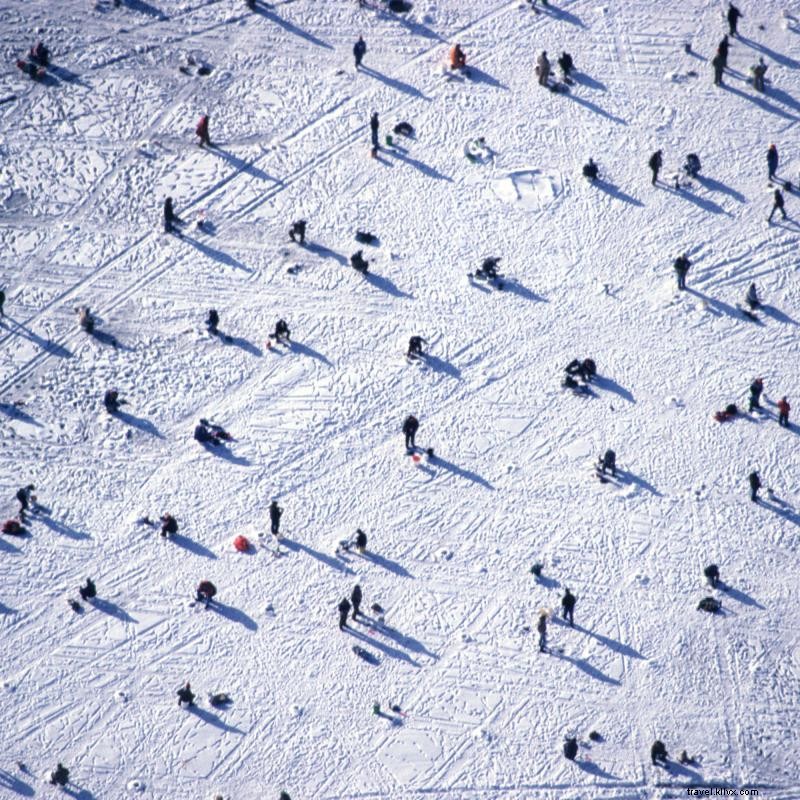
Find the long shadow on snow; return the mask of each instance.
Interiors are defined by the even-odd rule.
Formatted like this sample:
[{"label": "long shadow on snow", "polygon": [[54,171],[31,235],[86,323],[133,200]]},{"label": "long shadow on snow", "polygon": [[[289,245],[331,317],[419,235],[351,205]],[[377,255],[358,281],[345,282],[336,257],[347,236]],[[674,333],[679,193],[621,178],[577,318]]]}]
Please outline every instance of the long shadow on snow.
[{"label": "long shadow on snow", "polygon": [[608,112],[596,104],[571,93],[567,93],[562,96],[577,103],[579,105],[583,106],[593,112],[617,124],[627,126],[627,121]]},{"label": "long shadow on snow", "polygon": [[41,523],[49,529],[58,534],[63,535],[75,540],[82,540],[91,539],[91,536],[87,533],[80,531],[69,526],[44,514],[38,514],[32,518]]},{"label": "long shadow on snow", "polygon": [[12,419],[16,419],[23,423],[32,425],[36,427],[45,427],[33,417],[26,412],[21,410],[20,407],[12,403],[0,403],[0,410]]},{"label": "long shadow on snow", "polygon": [[239,609],[215,601],[210,604],[209,609],[218,613],[223,617],[232,621],[239,623],[249,630],[254,631],[258,630],[258,624],[248,615]]},{"label": "long shadow on snow", "polygon": [[[0,551],[4,551],[10,553],[14,553],[19,554],[22,552],[21,549],[15,546],[3,536],[0,536]],[[29,538],[27,537],[17,537],[20,538]]]},{"label": "long shadow on snow", "polygon": [[468,65],[469,76],[468,74],[469,80],[475,83],[484,83],[494,88],[506,90],[509,88],[491,75],[473,65]]},{"label": "long shadow on snow", "polygon": [[727,596],[745,605],[756,607],[761,610],[765,610],[765,608],[753,598],[744,592],[720,581],[718,585],[720,589],[725,592]]},{"label": "long shadow on snow", "polygon": [[526,300],[537,302],[550,303],[546,298],[530,290],[516,280],[503,280],[502,291],[516,295]]},{"label": "long shadow on snow", "polygon": [[590,761],[585,761],[575,760],[574,762],[577,767],[583,771],[588,773],[598,778],[606,780],[620,780],[620,778],[608,772],[595,763]]},{"label": "long shadow on snow", "polygon": [[46,340],[39,336],[29,329],[22,323],[13,318],[6,315],[5,319],[16,326],[16,329],[8,328],[10,335],[19,335],[27,339],[37,346],[54,356],[62,358],[70,358],[73,356],[72,352],[60,344]]},{"label": "long shadow on snow", "polygon": [[282,537],[281,542],[290,550],[297,552],[304,552],[331,568],[349,575],[355,574],[354,571],[337,559],[334,558],[298,542]]},{"label": "long shadow on snow", "polygon": [[74,800],[97,800],[94,794],[88,790],[70,784],[61,788],[61,792]]},{"label": "long shadow on snow", "polygon": [[122,0],[122,5],[132,10],[163,21],[170,18],[162,11],[158,8],[142,0]]},{"label": "long shadow on snow", "polygon": [[773,497],[772,500],[759,499],[759,504],[771,511],[777,515],[782,517],[795,525],[800,526],[800,515],[790,506],[778,498]]},{"label": "long shadow on snow", "polygon": [[764,314],[779,322],[796,326],[800,325],[797,321],[790,317],[786,314],[773,306],[763,304],[760,308]]},{"label": "long shadow on snow", "polygon": [[729,216],[731,215],[720,206],[711,200],[699,197],[689,190],[677,189],[667,184],[661,182],[660,187],[669,193],[695,205],[705,211],[716,214],[722,214]]},{"label": "long shadow on snow", "polygon": [[[603,645],[628,658],[642,659],[646,658],[642,654],[630,646],[576,624],[574,629],[582,632],[595,639]],[[562,621],[563,626],[567,624]]]},{"label": "long shadow on snow", "polygon": [[[395,629],[384,624],[379,626],[379,624],[374,626],[377,632],[385,635],[401,647],[407,650],[417,654],[423,655],[434,660],[438,660],[439,656],[431,652],[420,642],[414,638],[403,634]],[[369,623],[375,623],[371,619]]]},{"label": "long shadow on snow", "polygon": [[407,569],[397,562],[367,550],[360,555],[365,559],[401,577],[415,578]]},{"label": "long shadow on snow", "polygon": [[216,554],[200,543],[182,534],[176,533],[169,537],[171,542],[184,549],[194,554],[211,559],[217,559]]},{"label": "long shadow on snow", "polygon": [[247,161],[223,149],[219,145],[209,148],[209,152],[219,155],[236,169],[241,172],[245,173],[261,180],[269,181],[273,182],[277,185],[283,185],[283,181],[273,177],[256,167]]},{"label": "long shadow on snow", "polygon": [[577,84],[585,86],[588,88],[604,92],[607,91],[606,85],[586,74],[578,71],[573,71],[570,76]]},{"label": "long shadow on snow", "polygon": [[756,96],[740,90],[731,84],[723,84],[721,88],[746,100],[758,106],[763,110],[793,122],[797,122],[799,118],[768,102],[760,94]]},{"label": "long shadow on snow", "polygon": [[348,266],[349,262],[347,258],[331,249],[315,243],[306,242],[303,246],[306,250],[322,258],[332,258],[338,262],[341,266]]},{"label": "long shadow on snow", "polygon": [[360,70],[363,74],[376,79],[393,89],[403,92],[411,96],[426,100],[430,99],[414,86],[386,75],[370,67],[362,65]]},{"label": "long shadow on snow", "polygon": [[100,597],[96,597],[91,600],[91,605],[98,610],[124,622],[131,622],[136,623],[137,621],[118,605],[109,600]]},{"label": "long shadow on snow", "polygon": [[152,422],[143,418],[137,417],[120,409],[112,413],[113,417],[119,419],[124,423],[141,431],[161,439],[165,438]]},{"label": "long shadow on snow", "polygon": [[[17,610],[5,605],[4,603],[0,602],[0,615],[6,615],[16,613]],[[0,774],[2,774],[2,770],[0,770]]]},{"label": "long shadow on snow", "polygon": [[697,181],[708,190],[722,193],[731,197],[735,200],[741,203],[746,203],[747,199],[743,194],[719,181],[701,174],[696,177]]},{"label": "long shadow on snow", "polygon": [[366,282],[394,297],[413,299],[413,295],[404,292],[397,287],[389,278],[368,272],[363,275]]},{"label": "long shadow on snow", "polygon": [[538,6],[538,10],[553,17],[554,19],[572,24],[582,28],[586,28],[586,26],[579,17],[563,9],[555,7],[550,2],[547,6],[542,5]]},{"label": "long shadow on snow", "polygon": [[35,789],[31,786],[5,770],[0,769],[0,788],[4,788],[24,797],[31,797],[35,796]]},{"label": "long shadow on snow", "polygon": [[256,357],[260,357],[263,355],[263,351],[254,344],[243,338],[230,336],[227,340],[226,338],[224,343],[238,347],[247,353]]},{"label": "long shadow on snow", "polygon": [[392,13],[384,9],[377,9],[377,18],[383,21],[389,20],[397,22],[408,30],[412,35],[417,35],[436,40],[443,43],[447,41],[434,31],[426,26],[404,17],[397,13]]},{"label": "long shadow on snow", "polygon": [[599,178],[593,183],[596,187],[607,194],[611,197],[639,207],[644,207],[644,203],[632,196],[624,192],[615,185],[604,179]]},{"label": "long shadow on snow", "polygon": [[334,49],[330,44],[318,38],[288,21],[283,19],[266,8],[258,4],[253,10],[258,14],[280,26],[286,31],[299,37],[317,46],[332,50]]},{"label": "long shadow on snow", "polygon": [[415,661],[406,653],[383,642],[372,636],[363,633],[349,626],[343,629],[343,631],[381,651],[387,655],[398,660],[404,661],[415,667],[420,667],[421,665]]},{"label": "long shadow on snow", "polygon": [[203,441],[202,445],[206,451],[234,464],[240,466],[250,466],[250,461],[244,457],[236,456],[222,443],[216,445],[216,446]]},{"label": "long shadow on snow", "polygon": [[114,336],[101,330],[94,329],[89,335],[93,337],[96,341],[102,345],[110,346],[116,349],[130,352],[133,349],[124,345]]},{"label": "long shadow on snow", "polygon": [[494,487],[485,479],[477,473],[461,468],[437,455],[429,459],[431,465],[439,466],[459,477],[465,478],[486,488],[493,491]]},{"label": "long shadow on snow", "polygon": [[196,716],[201,720],[227,733],[236,733],[241,735],[245,735],[245,732],[224,722],[220,717],[200,707],[194,705],[187,708],[188,711]]},{"label": "long shadow on snow", "polygon": [[552,655],[573,664],[580,670],[590,677],[605,683],[619,686],[622,683],[618,680],[606,675],[600,670],[592,665],[586,660],[574,658],[563,653],[552,651]]},{"label": "long shadow on snow", "polygon": [[407,155],[405,149],[396,145],[390,150],[386,151],[387,154],[415,168],[427,176],[437,180],[444,180],[448,182],[453,182],[452,178],[427,165],[422,162]]},{"label": "long shadow on snow", "polygon": [[224,252],[211,247],[200,241],[184,234],[180,238],[199,250],[203,254],[221,264],[242,270],[248,273],[252,273],[252,270],[247,268],[246,266],[233,257]]},{"label": "long shadow on snow", "polygon": [[690,769],[686,766],[671,760],[666,765],[665,770],[671,775],[691,781],[691,785],[701,786],[705,789],[709,785],[704,779],[700,772]]},{"label": "long shadow on snow", "polygon": [[458,368],[446,361],[430,354],[425,354],[422,359],[423,363],[436,372],[445,374],[457,380],[461,380],[461,372]]},{"label": "long shadow on snow", "polygon": [[631,403],[637,403],[631,392],[620,385],[612,379],[601,375],[596,375],[592,382],[595,387],[602,390],[616,393],[623,399]]},{"label": "long shadow on snow", "polygon": [[293,352],[312,358],[321,362],[325,365],[332,368],[334,365],[321,353],[307,345],[291,340],[288,345],[289,349]]},{"label": "long shadow on snow", "polygon": [[712,297],[692,287],[687,287],[686,292],[694,295],[703,300],[708,304],[712,311],[718,315],[724,313],[737,320],[741,320],[743,316],[741,312],[736,308],[722,301]]},{"label": "long shadow on snow", "polygon": [[617,477],[620,482],[625,484],[630,483],[634,484],[648,491],[658,497],[663,497],[663,494],[658,491],[654,486],[642,478],[627,470],[617,468]]},{"label": "long shadow on snow", "polygon": [[800,67],[800,63],[775,51],[768,47],[747,37],[739,35],[737,39],[751,48],[764,54],[771,60],[791,69],[796,69]]},{"label": "long shadow on snow", "polygon": [[79,75],[64,67],[51,64],[47,69],[64,82],[81,86],[85,88],[92,88],[91,85],[82,80]]}]

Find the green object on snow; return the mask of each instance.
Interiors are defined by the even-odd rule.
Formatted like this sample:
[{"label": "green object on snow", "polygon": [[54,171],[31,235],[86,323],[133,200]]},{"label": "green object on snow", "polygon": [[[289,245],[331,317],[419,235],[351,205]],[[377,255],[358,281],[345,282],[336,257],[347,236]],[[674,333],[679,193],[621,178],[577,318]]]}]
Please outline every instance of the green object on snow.
[{"label": "green object on snow", "polygon": [[393,144],[393,138],[391,135],[387,135],[386,138],[386,143],[388,146],[392,146]]},{"label": "green object on snow", "polygon": [[373,714],[378,715],[381,713],[381,709],[380,704],[376,702],[376,703],[373,704]]}]

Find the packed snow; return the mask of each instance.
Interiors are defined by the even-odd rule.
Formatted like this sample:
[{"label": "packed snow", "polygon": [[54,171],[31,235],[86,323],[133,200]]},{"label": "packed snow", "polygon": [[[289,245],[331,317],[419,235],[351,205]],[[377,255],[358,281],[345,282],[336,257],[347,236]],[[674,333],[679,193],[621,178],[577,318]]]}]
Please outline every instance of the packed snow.
[{"label": "packed snow", "polygon": [[[744,0],[722,87],[714,86],[711,61],[725,32],[727,3],[563,0],[535,9],[520,0],[416,0],[408,13],[348,0],[187,0],[0,0],[0,265],[6,298],[0,333],[0,429],[3,520],[17,517],[16,490],[31,484],[38,506],[25,516],[26,536],[0,535],[0,800],[33,797],[279,800],[440,798],[444,800],[683,797],[691,787],[749,788],[772,800],[800,799],[800,654],[798,425],[778,426],[776,404],[784,395],[800,409],[797,190],[785,189],[787,219],[768,220],[776,185],[799,180],[800,8],[770,0]],[[574,83],[561,92],[539,87],[533,67],[544,49],[553,64],[564,49],[575,58]],[[589,357],[599,373],[586,392],[561,387],[567,362]],[[39,39],[52,50],[47,75],[35,81],[14,66]],[[339,632],[337,607],[359,582],[364,616]],[[192,436],[200,417],[224,427],[234,440],[203,448]],[[415,459],[406,454],[401,425],[410,413],[420,420]],[[487,257],[500,257],[501,284],[469,278]],[[607,448],[617,452],[617,477],[599,482],[594,465]],[[691,261],[686,291],[678,291],[672,263],[683,252]],[[565,588],[577,595],[574,630],[559,617]],[[161,207],[172,196],[181,234],[165,234]],[[749,71],[761,55],[768,67],[765,93],[754,90]],[[447,53],[457,41],[467,54],[467,73],[449,70]],[[272,540],[268,507],[274,498],[283,509],[280,542]],[[337,550],[358,528],[369,536],[365,553]],[[779,151],[778,183],[768,185],[766,152],[772,142]],[[209,113],[212,148],[198,147],[194,126]],[[424,336],[426,357],[408,360],[405,351],[410,335]],[[743,297],[754,281],[764,305],[749,318]],[[201,579],[218,588],[208,610],[194,597]],[[652,186],[648,158],[659,148],[665,158],[658,185]],[[753,378],[765,380],[760,410],[747,411]],[[288,346],[267,338],[281,317],[292,331]],[[371,159],[369,118],[380,113],[379,152]],[[109,415],[102,398],[111,387],[128,403]],[[703,162],[696,180],[680,173],[689,152]],[[299,218],[309,222],[303,247],[286,234]],[[97,319],[93,336],[77,326],[81,305]],[[540,653],[536,624],[549,613],[547,652]],[[196,705],[179,708],[176,692],[189,680]],[[48,782],[58,762],[70,770],[64,790]],[[361,34],[369,49],[357,72],[351,49]],[[650,763],[655,739],[670,752],[666,767]],[[178,520],[174,537],[158,535],[163,513]],[[722,587],[710,588],[702,570],[719,564]],[[764,486],[750,503],[748,475],[757,469]],[[203,325],[211,307],[219,310],[219,337]],[[721,600],[721,614],[697,610],[707,595]],[[580,171],[590,156],[600,168],[594,185]],[[371,264],[364,275],[349,266],[358,249]],[[713,416],[732,402],[741,413],[721,424]],[[98,587],[95,599],[77,595],[88,576]],[[575,761],[562,754],[568,736],[579,742]],[[218,709],[207,698],[220,691],[233,701]],[[359,229],[378,237],[371,246],[354,240]],[[405,120],[414,136],[392,133]]]}]

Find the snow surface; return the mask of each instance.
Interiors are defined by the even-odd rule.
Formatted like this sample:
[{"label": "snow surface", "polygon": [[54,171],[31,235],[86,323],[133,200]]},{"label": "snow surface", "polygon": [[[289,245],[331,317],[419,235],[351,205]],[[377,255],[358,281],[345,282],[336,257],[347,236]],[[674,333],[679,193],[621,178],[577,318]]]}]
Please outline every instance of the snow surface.
[{"label": "snow surface", "polygon": [[[284,0],[250,13],[239,0],[97,0],[1,0],[1,99],[0,154],[0,262],[8,296],[0,344],[0,469],[5,516],[16,514],[15,489],[30,482],[47,511],[33,518],[30,538],[0,537],[1,798],[60,795],[43,778],[60,760],[71,769],[72,797],[91,798],[302,798],[658,798],[686,796],[685,785],[758,786],[763,798],[799,798],[798,431],[776,425],[774,403],[785,393],[798,407],[798,200],[787,194],[788,221],[767,226],[766,148],[778,144],[782,176],[798,182],[800,23],[781,3],[741,1],[743,39],[733,40],[724,90],[712,86],[710,60],[724,29],[724,3],[572,0],[535,14],[519,0],[418,0],[408,16],[359,7],[355,0]],[[386,611],[386,627],[338,632],[336,605],[357,581]],[[568,96],[545,92],[532,74],[537,51],[572,52],[579,74]],[[646,159],[663,147],[666,179],[691,151],[700,154],[704,173],[692,189],[651,188]],[[234,551],[234,536],[268,533],[267,505],[274,496],[284,508],[285,556]],[[575,631],[551,620],[552,655],[538,654],[535,630],[539,609],[556,609],[566,585],[578,596]],[[597,396],[581,398],[559,388],[564,364],[588,355],[598,363]],[[51,47],[56,69],[42,85],[30,82],[12,64],[40,36]],[[399,120],[410,121],[418,136],[370,160],[368,117],[381,112],[381,140]],[[712,412],[745,398],[755,375],[765,377],[766,410],[720,426]],[[226,425],[236,438],[229,448],[206,453],[190,436],[203,415]],[[515,280],[502,292],[467,283],[466,274],[492,254]],[[652,768],[648,749],[655,738],[703,759],[699,767]],[[415,464],[403,454],[400,424],[412,411],[422,420],[417,441],[438,456]],[[366,277],[346,267],[358,228],[379,236]],[[617,451],[622,485],[597,483],[591,465],[607,446]],[[73,309],[88,304],[119,348],[80,332]],[[161,204],[169,193],[188,224],[182,239],[161,233]],[[442,66],[454,41],[461,41],[473,70],[471,79],[448,76]],[[735,308],[753,280],[769,303],[756,324]],[[335,544],[361,527],[369,534],[369,555],[335,556]],[[168,543],[136,519],[174,513],[181,533]],[[78,615],[66,603],[87,575],[95,579],[99,598]],[[189,605],[199,579],[213,580],[222,605],[215,611]],[[412,333],[430,340],[428,365],[407,365],[403,352]],[[684,250],[693,261],[687,293],[676,294],[671,261]],[[745,79],[759,54],[769,63],[767,94],[756,95]],[[267,334],[280,316],[290,323],[293,347],[266,349]],[[776,498],[750,504],[746,477],[756,467]],[[112,385],[130,402],[118,419],[102,411],[102,394]],[[218,150],[196,147],[194,125],[207,111]],[[200,698],[196,711],[178,710],[174,691],[188,679]],[[232,343],[206,336],[203,317],[213,305]],[[470,164],[463,146],[483,134],[494,156]],[[707,590],[701,569],[718,562],[728,593]],[[351,45],[362,31],[369,47],[362,73],[353,72]],[[286,242],[292,219],[309,220],[307,248]],[[605,182],[588,186],[579,169],[592,154]],[[709,592],[722,598],[720,617],[695,610]],[[221,690],[235,698],[226,711],[210,708],[206,695]],[[582,742],[575,764],[560,753],[565,734]],[[406,717],[374,716],[372,703],[401,705]],[[207,77],[180,72],[188,57],[213,68]],[[350,651],[357,642],[380,661],[372,666]],[[213,233],[191,227],[202,209]]]}]

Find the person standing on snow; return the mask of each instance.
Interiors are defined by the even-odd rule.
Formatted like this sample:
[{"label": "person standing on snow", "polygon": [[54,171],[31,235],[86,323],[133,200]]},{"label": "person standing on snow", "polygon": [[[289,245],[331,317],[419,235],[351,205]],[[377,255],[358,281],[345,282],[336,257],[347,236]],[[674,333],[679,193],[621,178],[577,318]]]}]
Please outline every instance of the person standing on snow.
[{"label": "person standing on snow", "polygon": [[538,56],[535,71],[538,77],[538,83],[540,86],[547,87],[551,70],[550,63],[546,51],[542,51],[542,53]]},{"label": "person standing on snow", "polygon": [[783,219],[786,219],[787,217],[784,207],[784,198],[782,193],[779,189],[775,189],[773,197],[773,206],[770,214],[768,218],[768,223],[771,223],[772,218],[776,210],[780,210]]},{"label": "person standing on snow", "polygon": [[537,629],[539,636],[539,652],[547,652],[546,644],[547,632],[547,613],[543,611],[540,614]]},{"label": "person standing on snow", "polygon": [[758,490],[763,486],[757,471],[752,471],[748,477],[750,488],[750,500],[753,502],[758,502]]},{"label": "person standing on snow", "polygon": [[760,307],[761,303],[758,297],[755,283],[751,283],[746,294],[745,301],[748,306],[752,311]]},{"label": "person standing on snow", "polygon": [[464,69],[466,65],[466,56],[458,42],[451,48],[449,56],[451,69],[456,70]]},{"label": "person standing on snow", "polygon": [[179,708],[184,702],[189,706],[193,706],[195,696],[191,689],[190,684],[188,680],[184,687],[178,690],[177,694],[179,698]]},{"label": "person standing on snow", "polygon": [[351,597],[352,609],[352,619],[355,621],[359,613],[360,605],[362,601],[362,590],[359,584],[356,584],[352,591]]},{"label": "person standing on snow", "polygon": [[777,404],[779,425],[783,427],[789,427],[789,413],[791,408],[786,396],[784,396]]},{"label": "person standing on snow", "polygon": [[582,172],[583,176],[593,182],[598,178],[599,174],[599,169],[597,165],[590,156],[588,163],[583,166]]},{"label": "person standing on snow", "polygon": [[415,416],[409,415],[403,423],[402,431],[405,436],[405,444],[408,452],[413,452],[415,449],[415,436],[419,426],[419,422]]},{"label": "person standing on snow", "polygon": [[563,750],[564,756],[569,760],[574,761],[578,752],[578,748],[577,739],[574,737],[569,737],[564,741]]},{"label": "person standing on snow", "polygon": [[722,64],[723,68],[727,68],[727,63],[729,52],[729,43],[728,36],[726,33],[718,46],[717,53],[719,55],[722,57]]},{"label": "person standing on snow", "polygon": [[56,769],[51,774],[49,783],[52,785],[66,786],[69,782],[69,770],[59,762]]},{"label": "person standing on snow", "polygon": [[271,534],[277,537],[279,534],[280,519],[283,513],[283,509],[279,507],[277,501],[273,500],[270,505],[269,510],[271,525]]},{"label": "person standing on snow", "polygon": [[422,345],[427,342],[421,336],[414,336],[410,337],[408,346],[407,357],[410,358],[423,355]]},{"label": "person standing on snow", "polygon": [[738,21],[742,16],[740,10],[730,2],[727,14],[727,19],[729,26],[729,34],[732,36],[737,36],[737,29]]},{"label": "person standing on snow", "polygon": [[339,614],[339,629],[342,630],[347,626],[347,618],[351,608],[351,605],[347,598],[343,598],[338,606]]},{"label": "person standing on snow", "polygon": [[199,145],[201,147],[205,145],[210,147],[211,143],[209,133],[209,114],[205,114],[201,116],[196,128],[196,135],[200,138]]},{"label": "person standing on snow", "polygon": [[659,172],[663,163],[662,151],[659,149],[652,154],[648,162],[648,165],[652,173],[652,179],[651,184],[655,185],[658,179]]},{"label": "person standing on snow", "polygon": [[176,519],[170,514],[165,514],[159,519],[162,524],[160,535],[165,538],[166,538],[177,533],[178,529],[178,525]]},{"label": "person standing on snow", "polygon": [[4,287],[0,287],[0,317],[4,317],[4,305],[6,298]]},{"label": "person standing on snow", "polygon": [[723,85],[723,74],[725,67],[725,60],[720,52],[718,52],[711,61],[714,72],[714,85],[719,86]]},{"label": "person standing on snow", "polygon": [[306,229],[307,224],[305,220],[298,220],[292,223],[292,227],[289,231],[289,235],[293,242],[296,242],[304,246]]},{"label": "person standing on snow", "polygon": [[290,330],[285,320],[279,319],[276,324],[274,332],[270,334],[270,338],[275,338],[276,343],[280,343],[283,339],[290,340]]},{"label": "person standing on snow", "polygon": [[379,124],[378,112],[373,112],[370,119],[371,139],[373,152],[377,152],[379,148],[378,140]]},{"label": "person standing on snow", "polygon": [[565,51],[563,51],[557,62],[562,74],[563,79],[565,82],[569,79],[570,75],[574,68],[574,63],[570,54]]},{"label": "person standing on snow", "polygon": [[566,620],[568,619],[571,627],[574,627],[574,621],[573,617],[574,613],[574,609],[576,602],[576,598],[570,591],[567,587],[561,601],[562,607],[562,617]]},{"label": "person standing on snow", "polygon": [[763,380],[761,377],[754,379],[750,386],[749,411],[751,411],[756,408],[760,409],[760,397],[763,391]]},{"label": "person standing on snow", "polygon": [[691,265],[691,263],[685,253],[675,259],[673,266],[677,276],[677,282],[678,290],[686,290],[686,276]]},{"label": "person standing on snow", "polygon": [[174,229],[174,225],[182,223],[182,221],[174,212],[172,197],[166,197],[164,204],[164,227],[165,233],[171,233]]},{"label": "person standing on snow", "polygon": [[357,71],[360,68],[363,58],[367,51],[367,46],[361,35],[353,48],[353,53],[355,61],[355,67]]},{"label": "person standing on snow", "polygon": [[95,597],[97,593],[95,584],[90,578],[86,578],[86,585],[79,587],[79,594],[84,601],[86,601]]},{"label": "person standing on snow", "polygon": [[651,761],[654,766],[660,765],[657,762],[666,763],[668,755],[665,745],[660,740],[656,740],[651,747]]},{"label": "person standing on snow", "polygon": [[715,564],[711,564],[704,569],[704,574],[712,588],[717,588],[719,581],[719,567]]},{"label": "person standing on snow", "polygon": [[25,512],[29,510],[32,499],[32,493],[35,489],[34,485],[31,484],[19,489],[16,493],[16,498],[20,504],[20,509],[19,513],[20,519],[23,519]]},{"label": "person standing on snow", "polygon": [[753,83],[755,90],[763,93],[765,90],[765,74],[768,68],[764,61],[763,57],[760,57],[758,63],[750,68],[753,75]]},{"label": "person standing on snow", "polygon": [[206,321],[206,326],[209,333],[213,335],[217,335],[219,331],[218,330],[219,321],[220,321],[218,312],[214,309],[209,309]]},{"label": "person standing on snow", "polygon": [[772,180],[775,176],[778,166],[779,160],[779,156],[777,148],[775,144],[770,144],[767,155],[768,175],[768,180]]}]

